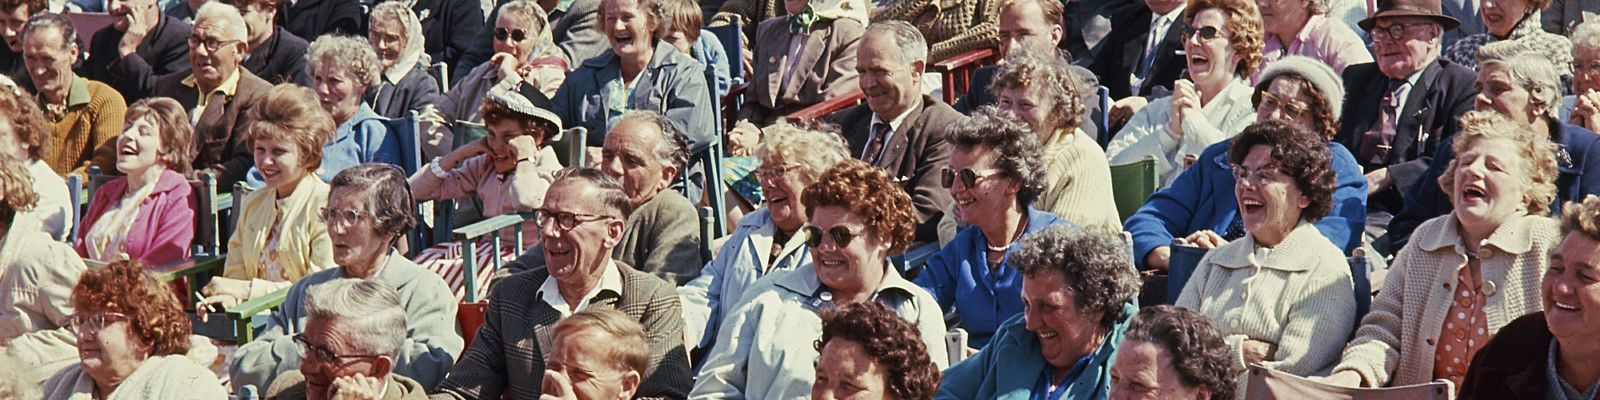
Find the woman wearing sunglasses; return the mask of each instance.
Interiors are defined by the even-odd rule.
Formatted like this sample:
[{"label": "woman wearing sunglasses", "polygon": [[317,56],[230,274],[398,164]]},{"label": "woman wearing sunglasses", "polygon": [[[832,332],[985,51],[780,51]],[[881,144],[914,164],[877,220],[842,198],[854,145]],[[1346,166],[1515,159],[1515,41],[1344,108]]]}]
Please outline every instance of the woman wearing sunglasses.
[{"label": "woman wearing sunglasses", "polygon": [[773,272],[748,289],[741,305],[729,313],[719,332],[716,343],[701,370],[690,398],[794,399],[807,397],[812,387],[818,353],[812,339],[821,336],[821,310],[869,301],[880,302],[916,326],[932,360],[941,369],[949,365],[944,343],[945,324],[942,313],[930,294],[900,276],[887,259],[888,255],[901,253],[912,240],[915,221],[909,196],[895,185],[884,171],[852,158],[835,165],[804,191],[801,200],[811,221],[803,228],[812,261],[793,270]]},{"label": "woman wearing sunglasses", "polygon": [[1325,369],[1338,360],[1339,352],[1355,322],[1356,305],[1352,275],[1341,248],[1328,240],[1312,224],[1330,213],[1335,182],[1328,151],[1316,133],[1281,121],[1268,120],[1247,127],[1231,144],[1227,155],[1235,180],[1234,191],[1245,236],[1211,250],[1199,263],[1174,305],[1197,311],[1216,321],[1227,339],[1232,356],[1231,370],[1242,383],[1248,365],[1259,362],[1268,368],[1306,376]]},{"label": "woman wearing sunglasses", "polygon": [[969,226],[963,230],[926,262],[926,269],[914,278],[917,284],[932,293],[945,313],[959,313],[963,327],[970,335],[968,353],[974,353],[985,346],[1000,324],[1023,311],[1020,273],[1006,266],[1006,255],[1026,236],[1057,224],[1077,226],[1051,213],[1029,207],[1044,191],[1046,182],[1040,148],[1033,132],[1024,122],[1013,119],[991,106],[985,106],[949,128],[947,141],[952,145],[948,164],[941,172],[941,183],[949,190],[954,201],[954,213]]},{"label": "woman wearing sunglasses", "polygon": [[1184,11],[1184,48],[1189,79],[1175,81],[1171,96],[1153,101],[1133,116],[1106,148],[1111,166],[1138,162],[1147,156],[1155,157],[1162,187],[1168,186],[1187,166],[1186,157],[1200,153],[1205,147],[1233,136],[1256,119],[1250,102],[1251,90],[1246,78],[1254,73],[1260,62],[1263,43],[1261,18],[1253,1],[1246,0],[1194,0]]},{"label": "woman wearing sunglasses", "polygon": [[569,64],[560,49],[553,44],[546,11],[532,0],[513,0],[501,6],[497,19],[493,24],[495,55],[486,62],[477,66],[447,92],[437,97],[434,103],[421,111],[421,118],[425,124],[424,155],[429,158],[442,156],[453,148],[453,132],[449,127],[457,121],[479,123],[483,121],[481,106],[491,89],[514,90],[522,83],[538,89],[547,97],[554,96],[556,88],[563,84]]},{"label": "woman wearing sunglasses", "polygon": [[85,271],[71,292],[71,303],[75,312],[67,320],[78,344],[79,363],[61,370],[43,384],[44,399],[223,399],[228,395],[214,373],[201,364],[211,362],[217,350],[204,340],[190,340],[191,321],[166,285],[155,277],[144,272],[145,266],[139,261],[117,261],[104,268]]}]

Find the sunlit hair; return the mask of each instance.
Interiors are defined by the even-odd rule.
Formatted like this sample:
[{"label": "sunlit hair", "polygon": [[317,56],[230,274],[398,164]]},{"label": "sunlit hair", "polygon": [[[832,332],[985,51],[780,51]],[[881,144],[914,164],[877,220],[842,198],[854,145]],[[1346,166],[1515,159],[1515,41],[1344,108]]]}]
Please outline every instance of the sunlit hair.
[{"label": "sunlit hair", "polygon": [[209,25],[219,30],[221,34],[216,39],[243,41],[248,39],[247,27],[238,8],[222,2],[211,1],[204,4],[195,12],[193,26]]},{"label": "sunlit hair", "polygon": [[929,400],[936,394],[941,378],[940,371],[930,358],[917,327],[879,302],[867,301],[843,306],[821,312],[822,336],[812,345],[820,354],[830,342],[839,341],[853,342],[861,346],[865,355],[882,370],[884,391],[901,400]]},{"label": "sunlit hair", "polygon": [[[993,155],[992,166],[1004,176],[1013,179],[1020,187],[1015,196],[1016,205],[1024,209],[1044,193],[1047,181],[1041,145],[1037,140],[1037,136],[1027,124],[999,110],[994,105],[984,105],[967,118],[960,119],[947,129],[947,141],[953,149],[968,152],[980,147]],[[1070,131],[1061,134],[1076,134]]]},{"label": "sunlit hair", "polygon": [[1008,7],[1024,5],[1031,3],[1037,5],[1041,10],[1043,20],[1049,24],[1060,25],[1063,20],[1064,11],[1064,7],[1061,1],[1049,0],[1002,0],[999,4],[998,9],[1003,9]]},{"label": "sunlit hair", "polygon": [[696,2],[689,0],[657,0],[660,4],[664,21],[661,25],[657,37],[665,38],[674,32],[682,32],[686,39],[692,43],[699,39],[703,25],[703,11]]},{"label": "sunlit hair", "polygon": [[16,213],[32,209],[39,199],[33,188],[34,184],[23,160],[6,155],[0,155],[0,227],[8,228],[13,225]]},{"label": "sunlit hair", "polygon": [[553,325],[549,330],[554,342],[562,338],[591,331],[602,332],[610,336],[604,339],[607,345],[598,347],[605,349],[599,358],[610,364],[613,368],[619,371],[632,370],[642,375],[649,373],[649,349],[643,325],[619,310],[592,308],[577,312]]},{"label": "sunlit hair", "polygon": [[1600,21],[1587,21],[1576,26],[1569,34],[1569,38],[1573,45],[1573,53],[1574,59],[1577,59],[1577,53],[1581,51],[1588,52],[1592,55],[1600,55],[1595,53],[1600,51]]},{"label": "sunlit hair", "polygon": [[756,148],[756,157],[764,162],[769,161],[775,157],[780,158],[786,163],[797,164],[801,173],[814,180],[839,162],[850,157],[848,146],[841,136],[831,133],[801,128],[781,121],[776,124],[762,129],[762,136]]},{"label": "sunlit hair", "polygon": [[162,97],[140,99],[126,109],[125,118],[129,127],[134,122],[144,118],[150,118],[159,132],[158,136],[161,147],[157,153],[159,159],[166,168],[182,174],[190,170],[193,155],[190,150],[194,136],[193,128],[182,105],[173,99]]},{"label": "sunlit hair", "polygon": [[1100,329],[1109,331],[1117,322],[1127,318],[1122,307],[1138,294],[1140,282],[1127,247],[1118,234],[1098,230],[1088,231],[1063,225],[1055,225],[1021,238],[1020,248],[1009,253],[1007,264],[1029,279],[1039,279],[1041,274],[1056,274],[1062,278],[1067,292],[1071,294],[1076,310],[1081,314],[1104,313],[1098,324]]},{"label": "sunlit hair", "polygon": [[680,174],[684,173],[690,157],[690,150],[688,142],[676,123],[661,113],[648,110],[633,110],[623,114],[615,126],[620,126],[623,122],[636,121],[648,123],[655,126],[660,134],[654,154],[663,165],[673,166]]},{"label": "sunlit hair", "polygon": [[358,90],[358,96],[367,89],[377,87],[381,84],[380,77],[383,66],[371,45],[366,40],[331,34],[322,36],[310,43],[305,56],[307,75],[315,77],[320,69],[331,66],[338,73],[342,73],[352,82],[361,86],[363,90]]},{"label": "sunlit hair", "polygon": [[550,186],[551,190],[569,184],[575,184],[580,181],[588,183],[596,189],[595,200],[614,216],[626,219],[633,210],[631,201],[623,190],[620,181],[599,169],[586,167],[568,167],[556,173]]},{"label": "sunlit hair", "polygon": [[38,13],[47,11],[48,3],[46,0],[0,0],[0,12],[10,13],[18,8],[23,6],[28,7],[24,15],[33,15]]},{"label": "sunlit hair", "polygon": [[391,247],[417,224],[416,204],[406,177],[395,165],[382,163],[365,163],[342,170],[334,176],[330,183],[330,193],[348,188],[358,192],[373,219],[373,226],[379,236],[396,235],[390,242]]},{"label": "sunlit hair", "polygon": [[[647,30],[651,36],[649,44],[652,46],[661,39],[661,17],[663,13],[661,10],[661,5],[655,0],[601,0],[600,6],[597,10],[599,21],[606,21],[608,10],[608,5],[615,2],[626,1],[631,1],[636,3],[636,15],[646,23]],[[607,33],[609,36],[609,29]]]},{"label": "sunlit hair", "polygon": [[[893,45],[899,49],[899,61],[902,65],[911,66],[913,62],[921,61],[927,64],[929,51],[927,41],[919,30],[906,21],[896,20],[873,22],[865,31],[862,38],[881,36],[893,39]],[[912,74],[922,72],[913,69]]]},{"label": "sunlit hair", "polygon": [[1562,208],[1561,220],[1563,236],[1573,233],[1580,233],[1592,240],[1600,241],[1600,196],[1590,194],[1580,202],[1566,202]]},{"label": "sunlit hair", "polygon": [[[425,37],[418,17],[405,2],[382,2],[373,7],[369,20],[369,27],[374,22],[385,18],[392,19],[400,24],[403,28],[403,36],[405,43],[393,68],[408,68],[413,66],[405,61],[409,57],[416,57],[418,63],[427,64],[431,62],[430,58],[425,52]],[[389,69],[384,73],[391,73]]]},{"label": "sunlit hair", "polygon": [[310,172],[319,168],[322,160],[323,147],[334,134],[335,126],[329,113],[321,108],[316,96],[310,89],[291,83],[284,83],[272,87],[261,101],[248,112],[251,121],[247,127],[246,136],[247,145],[253,148],[257,140],[272,140],[296,148],[303,167]]},{"label": "sunlit hair", "polygon": [[1225,26],[1228,32],[1228,39],[1234,51],[1240,58],[1235,69],[1236,74],[1243,77],[1251,77],[1259,66],[1262,56],[1261,52],[1264,45],[1262,18],[1255,2],[1248,0],[1191,0],[1184,12],[1184,25],[1193,26],[1196,14],[1208,9],[1218,9],[1227,15]]},{"label": "sunlit hair", "polygon": [[[523,24],[529,29],[524,32],[536,42],[535,51],[530,53],[528,57],[535,57],[539,54],[538,47],[552,45],[553,36],[549,26],[547,12],[533,0],[513,0],[501,6],[499,16],[511,16],[521,19]],[[487,21],[488,29],[494,29],[499,21]],[[597,23],[603,22],[604,18],[602,14]],[[581,62],[580,59],[573,62]]]},{"label": "sunlit hair", "polygon": [[136,340],[151,346],[151,357],[188,353],[190,344],[188,339],[191,332],[191,322],[179,303],[179,299],[168,285],[146,271],[147,266],[141,261],[115,261],[103,268],[90,269],[83,272],[72,290],[71,303],[76,313],[103,312],[116,312],[128,317],[129,330]]},{"label": "sunlit hair", "polygon": [[1442,189],[1455,200],[1454,180],[1457,169],[1461,167],[1462,160],[1460,156],[1485,139],[1506,139],[1517,146],[1517,153],[1524,161],[1525,170],[1520,172],[1527,189],[1523,202],[1529,215],[1547,215],[1550,211],[1549,206],[1557,195],[1556,180],[1558,173],[1554,152],[1557,148],[1546,136],[1537,134],[1525,125],[1513,121],[1495,111],[1485,110],[1469,111],[1460,118],[1461,129],[1455,137],[1452,149],[1457,156],[1452,160],[1438,181]]},{"label": "sunlit hair", "polygon": [[397,356],[406,338],[407,332],[407,319],[396,289],[381,281],[365,279],[341,278],[310,286],[305,292],[303,305],[308,318],[307,324],[340,321],[345,322],[341,327],[350,330],[341,332],[346,339],[345,343],[352,351],[369,354]]},{"label": "sunlit hair", "polygon": [[40,160],[52,150],[54,131],[52,125],[36,102],[19,89],[9,88],[0,91],[0,119],[8,120],[12,131],[20,141],[30,147],[26,156],[30,161]]},{"label": "sunlit hair", "polygon": [[[1081,125],[1081,117],[1085,112],[1080,78],[1070,65],[1053,51],[1041,52],[1023,48],[1012,49],[1011,54],[1000,68],[989,90],[993,95],[1005,90],[1032,91],[1049,104],[1045,125],[1062,134],[1073,134]],[[1042,107],[1047,105],[1035,104]]]},{"label": "sunlit hair", "polygon": [[[19,37],[26,37],[44,31],[53,30],[61,36],[60,50],[69,50],[77,45],[82,50],[82,42],[74,24],[63,15],[47,12],[42,12],[32,16],[23,28]],[[76,64],[75,60],[67,61]]]},{"label": "sunlit hair", "polygon": [[1232,353],[1221,332],[1206,316],[1195,311],[1170,305],[1146,306],[1133,316],[1124,332],[1124,346],[1130,340],[1152,344],[1167,352],[1172,363],[1171,368],[1177,372],[1179,383],[1186,388],[1204,387],[1209,389],[1211,399],[1233,399],[1235,395],[1235,378],[1231,370]]},{"label": "sunlit hair", "polygon": [[916,222],[910,197],[900,186],[892,182],[887,172],[854,158],[841,161],[827,171],[815,182],[802,192],[801,200],[806,209],[807,220],[812,219],[817,209],[824,207],[841,207],[864,223],[867,233],[879,242],[891,244],[889,254],[899,254],[912,242]]},{"label": "sunlit hair", "polygon": [[[1487,65],[1498,65],[1507,75],[1511,83],[1529,92],[1530,105],[1545,107],[1539,115],[1549,120],[1554,120],[1557,116],[1563,90],[1561,84],[1561,69],[1541,53],[1535,51],[1524,42],[1513,40],[1503,40],[1486,44],[1479,48],[1474,57],[1479,66],[1480,75]],[[1481,92],[1486,88],[1476,88]]]},{"label": "sunlit hair", "polygon": [[[1336,183],[1336,175],[1331,166],[1331,156],[1326,143],[1314,133],[1297,126],[1276,120],[1264,120],[1247,126],[1230,144],[1227,155],[1230,163],[1242,165],[1252,148],[1259,145],[1269,147],[1272,160],[1289,171],[1285,174],[1308,200],[1308,204],[1301,212],[1300,218],[1309,222],[1319,221],[1330,213],[1334,205],[1332,197]],[[1295,199],[1285,199],[1292,204]]]}]

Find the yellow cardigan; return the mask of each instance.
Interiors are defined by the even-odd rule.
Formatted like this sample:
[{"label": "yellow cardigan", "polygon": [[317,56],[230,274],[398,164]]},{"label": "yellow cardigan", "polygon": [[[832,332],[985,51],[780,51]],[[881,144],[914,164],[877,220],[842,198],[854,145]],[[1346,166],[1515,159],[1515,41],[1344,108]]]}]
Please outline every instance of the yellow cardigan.
[{"label": "yellow cardigan", "polygon": [[249,298],[254,298],[292,285],[293,281],[310,274],[336,266],[332,258],[331,243],[325,222],[316,214],[327,204],[330,187],[314,174],[307,174],[299,183],[292,194],[283,200],[283,217],[278,244],[279,264],[291,278],[290,282],[262,279],[261,260],[263,250],[274,234],[270,230],[278,214],[276,207],[277,192],[269,187],[247,194],[239,215],[239,223],[228,242],[228,255],[223,276],[235,279],[251,280]]}]

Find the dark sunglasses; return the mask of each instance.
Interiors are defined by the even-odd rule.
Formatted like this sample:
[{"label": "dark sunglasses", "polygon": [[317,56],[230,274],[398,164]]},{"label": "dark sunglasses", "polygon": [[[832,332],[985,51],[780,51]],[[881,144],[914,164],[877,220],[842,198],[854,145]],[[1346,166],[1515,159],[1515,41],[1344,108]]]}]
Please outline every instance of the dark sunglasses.
[{"label": "dark sunglasses", "polygon": [[956,179],[959,178],[964,187],[970,188],[976,186],[978,180],[992,176],[998,175],[1002,173],[1000,170],[996,169],[985,170],[981,172],[975,171],[970,168],[964,168],[958,171],[946,166],[941,171],[941,181],[942,187],[948,189],[952,188]]},{"label": "dark sunglasses", "polygon": [[1193,36],[1197,33],[1202,41],[1210,41],[1218,38],[1221,34],[1220,30],[1215,27],[1205,27],[1198,29],[1198,30],[1191,26],[1184,26],[1182,30],[1183,37],[1186,39]]},{"label": "dark sunglasses", "polygon": [[[854,233],[844,226],[835,226],[827,230],[827,234],[832,240],[836,247],[847,247],[853,238],[860,235],[860,233]],[[808,225],[803,228],[806,235],[806,244],[814,248],[821,246],[823,234],[823,230],[819,227],[812,225]]]},{"label": "dark sunglasses", "polygon": [[506,41],[508,37],[514,41],[524,41],[527,37],[526,32],[520,29],[509,30],[505,28],[495,28],[494,36],[497,40]]}]

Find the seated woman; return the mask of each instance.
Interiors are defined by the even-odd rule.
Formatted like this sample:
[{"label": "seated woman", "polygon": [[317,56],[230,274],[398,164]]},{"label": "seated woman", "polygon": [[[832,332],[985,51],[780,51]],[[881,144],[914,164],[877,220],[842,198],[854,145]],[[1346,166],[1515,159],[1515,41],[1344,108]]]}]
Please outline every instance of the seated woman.
[{"label": "seated woman", "polygon": [[429,74],[427,69],[432,61],[425,52],[425,39],[419,19],[405,3],[393,2],[383,2],[372,8],[369,23],[367,40],[373,49],[382,67],[379,84],[364,98],[377,114],[389,118],[405,118],[413,110],[420,111],[432,104],[440,93],[438,80]]},{"label": "seated woman", "polygon": [[812,400],[829,400],[843,398],[874,398],[908,400],[929,400],[935,395],[940,377],[939,370],[928,356],[928,352],[915,327],[882,304],[874,302],[864,302],[844,306],[822,313],[822,334],[814,345],[818,353],[811,395]]},{"label": "seated woman", "polygon": [[850,158],[846,142],[836,134],[779,124],[765,129],[764,137],[756,152],[763,165],[755,171],[767,203],[740,219],[717,255],[702,268],[699,275],[678,289],[684,317],[688,344],[709,350],[725,316],[738,306],[746,291],[761,277],[777,271],[792,270],[810,262],[810,253],[800,229],[808,220],[806,207],[800,200],[802,191],[840,161]]},{"label": "seated woman", "polygon": [[1207,317],[1193,310],[1167,305],[1155,305],[1141,309],[1129,322],[1109,373],[1113,381],[1108,398],[1119,399],[1218,400],[1234,399],[1238,389],[1229,366],[1232,356],[1223,335]]},{"label": "seated woman", "polygon": [[911,242],[915,222],[910,197],[892,183],[887,173],[858,160],[848,158],[827,171],[800,196],[810,220],[804,229],[813,262],[792,270],[772,273],[748,290],[741,305],[728,316],[689,396],[696,399],[789,399],[805,396],[812,388],[818,351],[810,338],[821,336],[820,310],[871,301],[880,302],[915,326],[932,362],[941,369],[947,366],[948,360],[943,340],[945,329],[943,316],[934,299],[920,288],[902,278],[886,258],[901,251]]},{"label": "seated woman", "polygon": [[[556,98],[556,88],[562,86],[567,74],[568,64],[560,48],[553,44],[546,11],[532,0],[512,0],[501,6],[497,19],[493,24],[494,37],[494,56],[471,71],[447,92],[437,97],[434,103],[423,111],[421,118],[432,126],[425,126],[424,155],[429,158],[442,156],[452,150],[454,133],[448,128],[457,121],[487,122],[481,113],[487,94],[495,89],[513,91],[521,84],[527,84],[538,90],[547,98]],[[563,118],[567,127],[575,125]],[[604,131],[590,128],[591,133]]]},{"label": "seated woman", "polygon": [[760,21],[751,43],[755,61],[745,102],[734,120],[754,124],[746,129],[770,125],[787,115],[828,99],[842,96],[858,88],[856,66],[857,48],[868,22],[868,3],[862,0],[781,0],[786,15]]},{"label": "seated woman", "polygon": [[1315,133],[1281,121],[1269,120],[1251,125],[1233,139],[1228,155],[1235,179],[1235,191],[1245,236],[1214,248],[1202,258],[1174,304],[1191,309],[1226,325],[1222,330],[1230,348],[1230,369],[1243,385],[1249,364],[1260,362],[1267,368],[1304,376],[1325,370],[1338,360],[1340,350],[1357,320],[1353,277],[1342,251],[1311,224],[1330,213],[1334,181],[1327,151]]},{"label": "seated woman", "polygon": [[33,208],[39,197],[32,191],[33,183],[23,160],[0,154],[0,349],[8,353],[27,368],[45,371],[55,371],[75,360],[78,352],[73,335],[67,329],[67,316],[72,313],[71,289],[86,266],[70,246],[55,240],[39,229],[37,220],[21,217],[21,211]]},{"label": "seated woman", "polygon": [[1107,373],[1129,320],[1138,310],[1133,301],[1138,291],[1139,279],[1120,237],[1105,233],[1091,233],[1065,226],[1056,226],[1023,239],[1020,249],[1011,254],[1010,265],[1023,276],[1023,297],[1027,307],[1023,315],[1013,317],[1001,325],[989,345],[970,358],[946,369],[937,399],[1031,399],[1072,400],[1105,399],[1112,383]]},{"label": "seated woman", "polygon": [[204,298],[197,308],[213,305],[229,308],[243,301],[285,288],[302,277],[335,266],[326,224],[316,213],[327,204],[328,185],[312,173],[320,167],[324,146],[334,133],[334,124],[326,111],[319,108],[312,90],[292,84],[281,84],[271,88],[258,106],[250,110],[249,117],[252,121],[245,132],[257,168],[264,177],[265,186],[246,195],[242,208],[238,210],[237,225],[228,243],[227,260],[222,276],[214,278],[202,291]]},{"label": "seated woman", "polygon": [[[193,132],[185,110],[177,101],[169,98],[142,99],[127,108],[127,129],[117,139],[116,168],[125,175],[100,186],[90,203],[74,247],[81,257],[97,261],[138,260],[155,267],[189,258],[195,232],[195,216],[196,198],[190,185],[183,175],[188,169]],[[187,298],[188,290],[179,290],[179,298]]]},{"label": "seated woman", "polygon": [[[369,88],[378,85],[381,65],[370,45],[352,37],[325,35],[310,44],[307,55],[307,69],[314,83],[312,87],[320,106],[331,116],[336,129],[334,135],[323,148],[321,168],[316,171],[321,180],[328,181],[343,169],[363,163],[374,162],[399,165],[403,157],[398,133],[389,131],[383,120],[362,98]],[[264,183],[259,172],[253,169],[247,178],[247,184],[257,189]]]},{"label": "seated woman", "polygon": [[1113,230],[1121,230],[1122,226],[1115,203],[1107,200],[1113,198],[1112,185],[1106,154],[1093,137],[1080,129],[1081,117],[1084,113],[1081,79],[1068,63],[1055,54],[1031,51],[1019,47],[999,70],[990,89],[995,94],[998,107],[1027,123],[1042,149],[1046,187],[1032,206],[1087,227],[1103,227]]},{"label": "seated woman", "polygon": [[24,161],[26,169],[33,181],[32,186],[39,199],[34,208],[22,212],[20,216],[40,222],[34,225],[55,239],[66,240],[73,227],[74,211],[66,183],[62,176],[57,173],[42,159],[51,152],[54,130],[37,103],[27,96],[7,77],[0,81],[0,126],[7,129],[0,129],[0,153]]},{"label": "seated woman", "polygon": [[296,333],[304,332],[310,314],[304,301],[309,288],[341,278],[376,279],[397,290],[405,313],[404,337],[393,360],[393,372],[414,380],[429,390],[439,384],[464,346],[455,324],[456,300],[440,276],[413,263],[396,249],[397,242],[416,225],[415,204],[403,174],[395,166],[370,163],[349,168],[337,175],[332,182],[327,206],[320,211],[333,245],[333,259],[340,266],[312,274],[295,282],[281,306],[273,313],[264,332],[253,341],[240,346],[231,361],[234,387],[249,384],[267,388],[276,376],[300,369],[304,360],[293,339]]},{"label": "seated woman", "polygon": [[926,261],[926,267],[915,279],[916,284],[929,291],[945,313],[960,316],[962,328],[970,334],[971,353],[985,346],[1001,324],[1024,311],[1024,302],[1021,293],[1022,275],[1007,267],[1007,251],[1018,247],[1023,238],[1059,224],[1078,227],[1071,222],[1031,206],[1044,190],[1045,181],[1039,146],[1032,131],[1025,123],[986,105],[947,129],[950,146],[949,165],[942,170],[942,183],[952,195],[956,215],[969,225]]},{"label": "seated woman", "polygon": [[[730,59],[724,48],[716,36],[703,28],[703,14],[698,4],[691,0],[662,0],[660,6],[664,15],[660,37],[680,52],[694,57],[706,70],[707,82],[711,87],[714,101],[719,101],[728,94],[734,77],[730,76]],[[742,81],[744,77],[737,77]]]},{"label": "seated woman", "polygon": [[1445,379],[1461,383],[1472,356],[1508,322],[1541,309],[1538,281],[1549,265],[1549,255],[1559,239],[1558,222],[1545,216],[1556,191],[1557,164],[1550,141],[1494,111],[1470,111],[1461,118],[1462,129],[1452,146],[1457,155],[1438,182],[1451,196],[1455,211],[1423,223],[1396,257],[1386,280],[1328,382],[1345,386],[1378,387],[1410,385]]},{"label": "seated woman", "polygon": [[79,345],[80,362],[58,372],[43,385],[44,399],[145,399],[162,398],[223,399],[228,394],[213,372],[203,366],[197,359],[215,353],[204,340],[190,341],[191,323],[178,301],[160,280],[143,270],[147,267],[138,261],[117,261],[104,268],[85,271],[70,295],[75,312],[68,318]]},{"label": "seated woman", "polygon": [[1256,120],[1250,101],[1252,92],[1245,78],[1253,74],[1260,63],[1262,43],[1261,18],[1254,2],[1245,0],[1194,0],[1184,11],[1184,48],[1189,78],[1176,81],[1170,97],[1153,101],[1134,115],[1106,147],[1110,165],[1131,164],[1151,155],[1158,161],[1157,168],[1162,188],[1171,186],[1178,174],[1187,168],[1185,158],[1197,154],[1208,146],[1233,136]]},{"label": "seated woman", "polygon": [[[1261,64],[1262,69],[1287,56],[1300,55],[1316,59],[1331,67],[1336,74],[1342,74],[1346,67],[1352,65],[1373,62],[1374,58],[1361,37],[1337,16],[1329,16],[1331,0],[1297,0],[1277,2],[1258,2],[1263,20],[1264,41]],[[1252,82],[1260,83],[1259,75],[1250,77]]]},{"label": "seated woman", "polygon": [[1489,399],[1580,399],[1586,393],[1591,399],[1600,388],[1600,350],[1594,339],[1600,336],[1600,320],[1593,313],[1600,312],[1600,244],[1600,198],[1592,195],[1580,202],[1567,203],[1561,216],[1563,238],[1551,255],[1550,269],[1544,273],[1541,283],[1542,312],[1528,314],[1509,323],[1477,353],[1468,369],[1459,398],[1466,400]]},{"label": "seated woman", "polygon": [[1563,83],[1572,77],[1572,71],[1569,65],[1573,60],[1571,52],[1572,44],[1567,37],[1542,30],[1542,11],[1551,4],[1553,0],[1499,0],[1494,3],[1495,7],[1485,9],[1476,15],[1482,19],[1485,31],[1460,38],[1442,51],[1441,58],[1473,69],[1479,69],[1475,58],[1480,47],[1493,43],[1506,41],[1515,42],[1531,47],[1543,58],[1560,67]]}]

